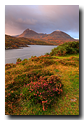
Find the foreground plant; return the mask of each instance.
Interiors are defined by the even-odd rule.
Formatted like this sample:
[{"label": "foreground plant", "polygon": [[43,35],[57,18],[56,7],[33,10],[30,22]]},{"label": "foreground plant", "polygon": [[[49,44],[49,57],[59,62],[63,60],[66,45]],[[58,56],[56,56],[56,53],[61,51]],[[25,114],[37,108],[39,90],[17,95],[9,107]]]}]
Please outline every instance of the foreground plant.
[{"label": "foreground plant", "polygon": [[34,82],[31,81],[29,84],[25,85],[23,89],[21,94],[20,95],[22,99],[30,100],[36,104],[38,103],[42,104],[43,110],[44,112],[45,110],[44,104],[45,105],[49,105],[54,102],[55,102],[57,98],[63,91],[63,86],[61,82],[59,77],[55,75],[50,76],[49,78],[45,77],[40,77],[38,81]]}]

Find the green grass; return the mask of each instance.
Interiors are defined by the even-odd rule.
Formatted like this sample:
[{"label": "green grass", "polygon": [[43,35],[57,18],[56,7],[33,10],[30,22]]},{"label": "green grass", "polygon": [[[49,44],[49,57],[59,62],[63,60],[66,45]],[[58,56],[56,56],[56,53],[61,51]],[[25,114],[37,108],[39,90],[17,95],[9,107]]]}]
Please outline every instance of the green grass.
[{"label": "green grass", "polygon": [[[6,103],[5,114],[10,115],[79,115],[79,59],[79,55],[66,56],[62,57],[56,56],[52,56],[46,57],[45,58],[45,55],[42,57],[35,57],[32,62],[32,58],[29,60],[24,60],[17,64],[13,65],[10,67],[8,67],[9,65],[4,68],[6,68],[5,73],[5,98]],[[35,81],[41,76],[45,77],[44,76],[48,77],[52,75],[56,75],[59,76],[61,81],[64,86],[63,87],[63,94],[50,106],[51,105],[47,106],[47,107],[46,111],[43,111],[42,106],[42,105],[38,103],[36,104],[32,103],[32,101],[24,99],[21,99],[20,95],[25,84],[30,83],[30,79],[32,78]],[[49,62],[47,63],[46,64],[47,59]],[[72,62],[76,64],[75,65],[73,64],[72,63]],[[50,57],[50,62],[49,59],[49,57]],[[46,58],[46,62],[45,59]],[[57,61],[57,65],[56,63]],[[71,61],[71,65],[70,63]],[[74,100],[75,98],[75,102]]]}]

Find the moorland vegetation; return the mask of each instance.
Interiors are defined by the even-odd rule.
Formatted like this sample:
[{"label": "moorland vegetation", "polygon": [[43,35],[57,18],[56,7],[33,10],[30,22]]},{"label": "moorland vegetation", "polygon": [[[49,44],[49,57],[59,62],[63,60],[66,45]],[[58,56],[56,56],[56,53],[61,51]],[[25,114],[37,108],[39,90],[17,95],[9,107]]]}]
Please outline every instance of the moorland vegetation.
[{"label": "moorland vegetation", "polygon": [[46,53],[45,55],[37,57],[35,56],[30,57],[32,58],[22,60],[19,58],[17,59],[16,64],[10,63],[12,64],[6,64],[5,67],[5,114],[8,115],[79,115],[79,42],[73,42],[69,43],[65,43],[53,49],[50,53]]}]

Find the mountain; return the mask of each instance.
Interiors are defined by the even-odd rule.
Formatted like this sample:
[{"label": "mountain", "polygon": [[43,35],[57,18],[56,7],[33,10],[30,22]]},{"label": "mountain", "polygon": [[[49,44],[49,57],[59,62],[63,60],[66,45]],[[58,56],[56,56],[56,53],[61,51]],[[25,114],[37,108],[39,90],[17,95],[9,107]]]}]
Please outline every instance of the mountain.
[{"label": "mountain", "polygon": [[31,38],[45,40],[74,40],[70,35],[66,34],[66,33],[59,30],[53,31],[52,33],[48,34],[38,33],[30,29],[26,29],[22,34],[17,37],[20,37]]},{"label": "mountain", "polygon": [[57,39],[61,40],[65,39],[63,40],[68,39],[74,39],[72,37],[64,32],[57,30],[48,35],[51,36],[56,39],[59,40]]},{"label": "mountain", "polygon": [[39,34],[34,31],[30,29],[26,29],[22,34],[17,37],[22,37],[31,38],[38,35]]}]

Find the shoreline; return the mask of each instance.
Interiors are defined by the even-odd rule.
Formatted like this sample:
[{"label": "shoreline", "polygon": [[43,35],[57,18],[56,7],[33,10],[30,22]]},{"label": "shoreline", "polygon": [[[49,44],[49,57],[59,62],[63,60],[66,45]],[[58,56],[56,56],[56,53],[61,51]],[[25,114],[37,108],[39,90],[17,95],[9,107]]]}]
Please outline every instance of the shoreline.
[{"label": "shoreline", "polygon": [[[18,49],[24,49],[20,47],[31,47],[27,45],[28,46],[22,46],[13,48],[11,47],[5,48],[5,50]],[[43,43],[42,46],[59,46],[57,45],[43,45]],[[34,45],[41,45],[41,44],[31,44]]]},{"label": "shoreline", "polygon": [[11,47],[5,48],[5,50],[17,49],[24,49],[20,47],[30,47],[28,46],[20,46],[18,47],[13,48]]}]

